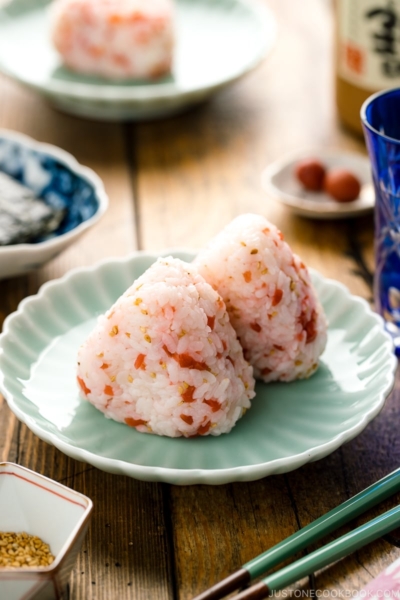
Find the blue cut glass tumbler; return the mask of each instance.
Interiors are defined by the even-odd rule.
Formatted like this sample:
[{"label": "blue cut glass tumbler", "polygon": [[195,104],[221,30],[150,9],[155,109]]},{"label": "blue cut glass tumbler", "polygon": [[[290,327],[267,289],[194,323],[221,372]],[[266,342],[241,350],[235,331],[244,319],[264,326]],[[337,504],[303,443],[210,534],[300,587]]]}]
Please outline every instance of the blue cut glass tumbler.
[{"label": "blue cut glass tumbler", "polygon": [[393,336],[396,353],[400,357],[400,88],[383,91],[373,95],[366,100],[361,109],[361,120],[372,169],[376,200],[375,205],[375,236],[374,240],[375,254],[374,297],[376,310],[383,316],[387,329]]}]

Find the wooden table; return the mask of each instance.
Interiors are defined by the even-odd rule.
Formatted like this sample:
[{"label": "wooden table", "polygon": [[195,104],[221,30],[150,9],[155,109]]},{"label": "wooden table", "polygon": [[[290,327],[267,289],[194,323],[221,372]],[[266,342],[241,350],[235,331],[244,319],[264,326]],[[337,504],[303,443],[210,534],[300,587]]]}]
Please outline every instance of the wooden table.
[{"label": "wooden table", "polygon": [[[179,246],[200,247],[238,213],[260,212],[282,229],[286,240],[308,265],[347,285],[351,291],[371,301],[373,216],[346,221],[314,221],[298,217],[265,195],[260,184],[260,173],[269,162],[289,151],[304,147],[332,146],[365,152],[363,141],[353,138],[338,126],[335,114],[332,69],[332,8],[329,0],[268,0],[278,20],[279,32],[276,47],[261,68],[205,105],[169,120],[136,124],[98,123],[58,113],[37,95],[2,77],[0,81],[0,127],[10,128],[65,149],[101,175],[111,201],[107,215],[82,240],[38,272],[0,282],[0,316],[2,321],[28,294],[34,294],[43,282],[60,276],[73,267],[92,264],[105,257],[122,256],[135,249],[158,250]],[[254,482],[215,486],[200,485],[185,487],[143,482],[105,473],[89,465],[74,461],[37,438],[13,416],[0,397],[0,459],[16,462],[45,474],[93,498],[95,508],[93,521],[69,583],[71,600],[186,600],[400,465],[399,421],[400,401],[398,385],[380,415],[358,437],[326,458],[289,473]],[[336,597],[361,588],[399,555],[400,537],[395,532],[292,588],[324,593]],[[393,507],[400,498],[391,498],[383,508]],[[377,513],[378,509],[357,520],[358,524]]]}]

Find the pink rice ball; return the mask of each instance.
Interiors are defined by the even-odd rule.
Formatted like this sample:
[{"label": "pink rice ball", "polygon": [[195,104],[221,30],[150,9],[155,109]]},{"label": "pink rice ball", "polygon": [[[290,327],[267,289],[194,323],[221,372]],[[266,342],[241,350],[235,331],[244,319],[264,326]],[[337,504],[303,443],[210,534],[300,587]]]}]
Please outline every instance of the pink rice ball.
[{"label": "pink rice ball", "polygon": [[214,436],[229,432],[250,405],[250,401],[254,396],[254,380],[251,367],[244,358],[242,349],[230,322],[223,299],[198,273],[194,266],[169,256],[158,260],[121,296],[105,315],[100,316],[97,325],[78,351],[77,377],[81,394],[107,417],[126,424],[141,432],[173,437]]},{"label": "pink rice ball", "polygon": [[307,268],[284,240],[281,232],[263,216],[255,214],[245,214],[236,218],[210,242],[208,246],[198,254],[194,263],[207,282],[215,288],[225,301],[231,322],[244,349],[244,357],[253,365],[255,377],[264,381],[288,381],[309,377],[317,368],[319,358],[325,347],[327,339],[327,324],[323,309],[317,297]]},{"label": "pink rice ball", "polygon": [[96,75],[111,79],[154,79],[170,73],[172,67],[174,46],[174,9],[172,0],[56,0],[52,6],[51,25],[51,38],[66,67],[83,74]]}]

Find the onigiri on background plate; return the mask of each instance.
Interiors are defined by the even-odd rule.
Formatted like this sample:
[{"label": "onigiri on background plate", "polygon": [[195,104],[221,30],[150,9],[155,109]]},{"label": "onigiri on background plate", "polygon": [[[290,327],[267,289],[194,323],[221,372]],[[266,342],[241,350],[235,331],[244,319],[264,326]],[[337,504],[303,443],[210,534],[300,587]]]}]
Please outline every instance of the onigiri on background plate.
[{"label": "onigiri on background plate", "polygon": [[110,81],[103,78],[79,74],[65,68],[50,40],[50,20],[49,7],[52,0],[8,0],[1,9],[4,0],[0,0],[0,71],[26,86],[40,93],[58,108],[66,112],[92,119],[113,120],[136,120],[163,117],[180,112],[190,106],[200,103],[253,70],[272,49],[276,38],[276,23],[272,12],[256,0],[176,0],[176,45],[171,76],[149,81]]},{"label": "onigiri on background plate", "polygon": [[[295,469],[308,462],[324,457],[361,432],[380,411],[393,385],[396,360],[392,350],[392,340],[384,330],[382,319],[372,311],[364,300],[351,295],[345,287],[312,271],[312,279],[329,321],[328,342],[318,370],[310,379],[286,383],[258,383],[252,406],[229,434],[188,439],[163,437],[141,433],[123,424],[106,419],[103,414],[79,396],[76,380],[76,359],[78,349],[95,324],[97,315],[103,313],[158,257],[154,254],[139,252],[124,259],[110,259],[93,267],[74,270],[61,279],[46,283],[37,294],[22,301],[17,311],[6,319],[0,341],[0,388],[13,412],[36,434],[68,455],[107,471],[149,481],[160,481],[176,484],[223,484],[236,481],[248,481]],[[164,253],[190,262],[194,257],[193,251],[171,250]]]}]

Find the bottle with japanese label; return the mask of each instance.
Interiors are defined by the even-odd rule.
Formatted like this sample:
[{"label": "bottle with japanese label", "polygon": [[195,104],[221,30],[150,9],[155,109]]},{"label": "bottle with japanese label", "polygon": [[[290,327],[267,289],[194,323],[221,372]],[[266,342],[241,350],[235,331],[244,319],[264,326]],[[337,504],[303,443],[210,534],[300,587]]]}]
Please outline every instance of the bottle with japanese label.
[{"label": "bottle with japanese label", "polygon": [[393,87],[400,87],[400,0],[336,0],[336,100],[338,115],[343,124],[353,131],[362,135],[360,116],[360,109],[363,103],[369,96],[377,91]]}]

